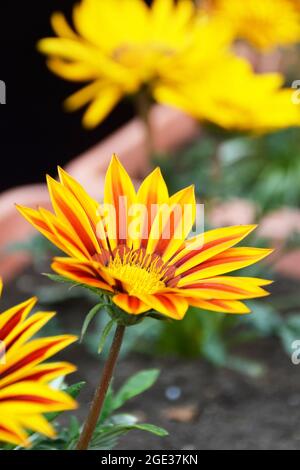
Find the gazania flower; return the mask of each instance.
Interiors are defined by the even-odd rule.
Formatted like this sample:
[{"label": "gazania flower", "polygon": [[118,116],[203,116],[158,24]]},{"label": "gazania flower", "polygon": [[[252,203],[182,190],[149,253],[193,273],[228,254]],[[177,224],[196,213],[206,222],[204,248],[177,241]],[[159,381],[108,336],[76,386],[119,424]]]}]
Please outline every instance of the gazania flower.
[{"label": "gazania flower", "polygon": [[71,364],[64,362],[45,363],[44,361],[73,342],[76,338],[69,335],[32,339],[32,336],[36,333],[53,317],[54,313],[40,312],[29,315],[36,302],[35,297],[0,314],[0,441],[2,441],[24,446],[29,445],[27,430],[35,431],[50,437],[55,437],[55,430],[42,415],[47,412],[70,410],[76,408],[76,404],[72,398],[64,392],[55,390],[47,384],[56,378],[73,372],[76,368]]},{"label": "gazania flower", "polygon": [[177,88],[170,89],[163,84],[156,89],[156,96],[159,101],[173,106],[182,110],[191,115],[200,121],[206,121],[216,124],[225,129],[263,133],[300,125],[300,107],[294,104],[292,100],[293,89],[282,88],[284,77],[279,73],[254,74],[250,65],[243,59],[233,57],[222,64],[222,82],[220,87],[220,76],[217,68],[211,67],[204,72],[200,80],[178,83]]},{"label": "gazania flower", "polygon": [[261,50],[267,50],[279,46],[284,46],[297,43],[300,38],[300,10],[298,0],[249,0],[245,1],[235,0],[211,0],[207,3],[211,8],[212,13],[221,16],[224,20],[228,21],[230,27],[234,29],[236,37],[242,39],[246,40],[255,47]]},{"label": "gazania flower", "polygon": [[[83,0],[73,9],[73,21],[74,29],[69,26],[61,13],[55,13],[52,17],[52,26],[58,37],[42,39],[39,43],[39,50],[49,57],[48,66],[55,73],[67,80],[89,83],[66,100],[66,108],[72,112],[88,104],[83,120],[85,127],[93,127],[102,121],[125,95],[135,95],[142,89],[146,88],[150,96],[158,84],[163,82],[171,67],[177,77],[201,75],[202,70],[222,54],[225,45],[231,42],[232,34],[219,19],[208,22],[197,16],[195,6],[192,0],[154,0],[150,8],[143,0]],[[174,86],[168,81],[170,87]]]},{"label": "gazania flower", "polygon": [[194,224],[196,204],[193,187],[188,187],[170,197],[165,183],[159,169],[154,170],[144,181],[136,193],[128,174],[114,155],[107,172],[104,193],[104,204],[98,205],[70,175],[59,168],[60,183],[48,177],[49,190],[55,214],[43,209],[35,210],[28,208],[18,207],[24,217],[44,235],[69,256],[54,259],[52,267],[59,274],[77,282],[97,288],[110,296],[113,303],[126,313],[137,315],[154,311],[175,319],[182,319],[190,305],[213,311],[233,313],[246,313],[250,310],[241,300],[268,295],[263,287],[271,282],[260,279],[227,276],[230,272],[250,265],[262,259],[270,253],[268,249],[233,247],[253,230],[256,226],[237,226],[214,230],[186,239]]}]

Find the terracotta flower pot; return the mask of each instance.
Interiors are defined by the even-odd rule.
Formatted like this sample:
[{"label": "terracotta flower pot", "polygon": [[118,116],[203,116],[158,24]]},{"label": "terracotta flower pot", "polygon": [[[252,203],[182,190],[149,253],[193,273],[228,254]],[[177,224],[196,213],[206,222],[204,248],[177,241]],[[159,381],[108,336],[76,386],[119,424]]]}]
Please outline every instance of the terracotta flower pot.
[{"label": "terracotta flower pot", "polygon": [[[103,193],[103,183],[106,170],[112,154],[117,153],[132,177],[137,180],[146,174],[150,167],[150,161],[145,149],[145,137],[144,128],[139,119],[134,119],[103,141],[88,151],[73,160],[66,166],[66,170],[85,186],[91,195],[100,201]],[[25,240],[31,237],[35,232],[31,225],[25,221],[15,209],[14,204],[17,203],[34,208],[38,206],[49,207],[50,205],[46,184],[24,186],[10,190],[0,194],[0,276],[7,281],[16,275],[30,263],[30,257],[25,253],[10,253],[6,248],[11,244]],[[181,113],[170,108],[158,105],[153,107],[151,115],[151,124],[155,149],[160,152],[169,151],[179,147],[197,136],[199,132],[199,127],[192,119]]]}]

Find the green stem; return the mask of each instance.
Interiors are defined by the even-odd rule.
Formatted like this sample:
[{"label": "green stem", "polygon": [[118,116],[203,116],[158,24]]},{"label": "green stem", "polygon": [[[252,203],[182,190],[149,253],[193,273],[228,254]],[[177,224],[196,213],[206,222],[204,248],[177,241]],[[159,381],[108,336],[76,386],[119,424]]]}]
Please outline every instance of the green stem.
[{"label": "green stem", "polygon": [[89,413],[80,436],[76,449],[79,450],[84,450],[88,449],[91,440],[98,421],[111,380],[121,347],[125,329],[124,325],[118,325],[116,329],[115,334],[107,360],[104,366],[103,372],[98,386],[95,392],[93,401],[92,402]]},{"label": "green stem", "polygon": [[137,113],[139,117],[143,124],[145,132],[145,147],[147,155],[151,157],[154,153],[154,147],[153,134],[150,120],[151,100],[147,90],[143,89],[136,95],[135,101]]}]

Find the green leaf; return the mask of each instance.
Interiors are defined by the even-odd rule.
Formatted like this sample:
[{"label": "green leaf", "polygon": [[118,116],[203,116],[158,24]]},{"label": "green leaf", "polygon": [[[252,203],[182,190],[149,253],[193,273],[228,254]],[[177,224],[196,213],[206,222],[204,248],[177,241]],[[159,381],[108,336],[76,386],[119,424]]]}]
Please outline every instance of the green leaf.
[{"label": "green leaf", "polygon": [[132,426],[132,429],[137,429],[149,432],[158,436],[163,437],[169,435],[168,431],[160,427],[150,424],[144,423],[146,424],[136,424]]},{"label": "green leaf", "polygon": [[99,313],[101,309],[104,305],[103,303],[98,303],[90,310],[88,314],[87,314],[82,327],[80,338],[80,342],[82,342],[84,336],[89,326],[89,325],[95,316]]},{"label": "green leaf", "polygon": [[121,407],[125,402],[134,397],[142,393],[151,387],[156,381],[159,375],[160,371],[156,369],[152,369],[139,372],[130,378],[121,388],[116,394],[113,400],[112,409],[115,410]]},{"label": "green leaf", "polygon": [[100,341],[98,347],[98,353],[99,355],[102,351],[105,344],[107,338],[115,322],[114,320],[110,320],[106,325],[103,330],[101,336]]},{"label": "green leaf", "polygon": [[139,430],[146,431],[161,437],[164,437],[168,435],[168,432],[162,428],[156,426],[151,424],[143,423],[141,424],[123,425],[119,425],[103,426],[99,427],[94,435],[91,443],[89,448],[97,450],[111,450],[117,445],[119,437],[123,436],[132,430]]}]

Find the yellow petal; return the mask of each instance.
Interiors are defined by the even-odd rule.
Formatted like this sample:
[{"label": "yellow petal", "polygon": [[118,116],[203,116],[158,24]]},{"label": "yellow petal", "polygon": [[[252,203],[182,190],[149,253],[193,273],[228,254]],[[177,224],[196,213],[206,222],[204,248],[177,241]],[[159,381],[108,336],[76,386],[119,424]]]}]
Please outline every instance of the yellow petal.
[{"label": "yellow petal", "polygon": [[[119,86],[108,86],[106,87],[102,87],[97,96],[94,100],[89,106],[83,117],[83,124],[85,128],[91,129],[95,127],[102,121],[103,121],[121,99],[123,94]],[[70,97],[68,102],[70,105]]]}]

